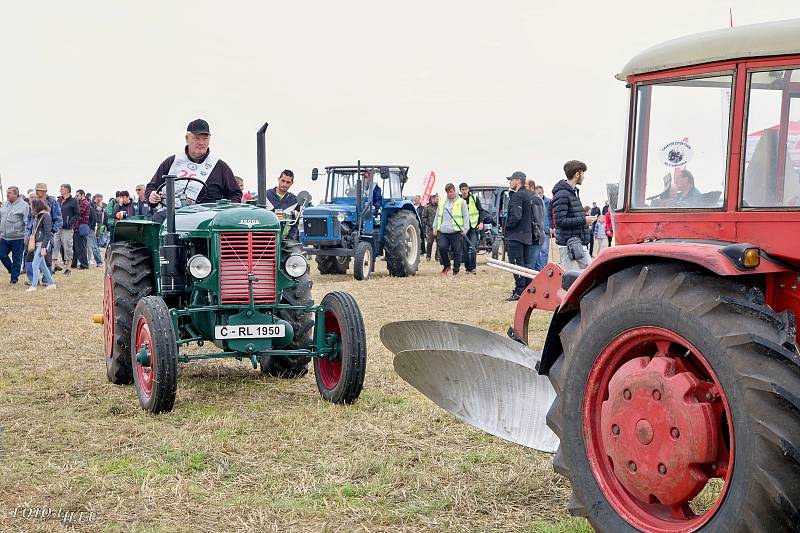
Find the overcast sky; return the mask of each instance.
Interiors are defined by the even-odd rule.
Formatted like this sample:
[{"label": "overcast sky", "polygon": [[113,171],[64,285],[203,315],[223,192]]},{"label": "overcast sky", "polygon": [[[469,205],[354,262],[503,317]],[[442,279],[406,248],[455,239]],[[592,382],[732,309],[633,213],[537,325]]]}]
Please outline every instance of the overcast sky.
[{"label": "overcast sky", "polygon": [[199,116],[211,122],[213,150],[256,189],[255,131],[268,121],[268,181],[271,187],[283,167],[296,171],[295,192],[307,188],[319,199],[323,186],[308,179],[312,167],[361,161],[411,165],[407,194],[418,193],[426,172],[436,171],[438,191],[449,181],[507,183],[501,178],[520,169],[550,190],[561,174],[562,162],[576,157],[590,166],[582,198],[602,202],[606,182],[618,180],[623,150],[626,88],[613,77],[634,54],[649,46],[679,36],[728,26],[728,8],[733,7],[734,25],[800,17],[800,1],[553,2],[515,1],[482,2],[430,1],[381,2],[377,1],[298,2],[122,1],[23,2],[0,0],[0,173],[5,184],[27,189],[45,180],[53,193],[63,181],[104,195],[149,180],[164,157],[182,150],[186,124]]}]

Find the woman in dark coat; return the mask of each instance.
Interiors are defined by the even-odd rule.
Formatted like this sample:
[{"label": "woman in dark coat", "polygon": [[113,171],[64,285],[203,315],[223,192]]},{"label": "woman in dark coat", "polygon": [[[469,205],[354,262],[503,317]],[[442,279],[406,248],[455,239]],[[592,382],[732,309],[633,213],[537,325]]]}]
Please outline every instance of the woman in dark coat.
[{"label": "woman in dark coat", "polygon": [[57,287],[54,282],[46,260],[47,252],[52,244],[52,220],[47,203],[37,198],[31,201],[32,218],[34,219],[31,239],[34,239],[35,246],[33,252],[32,275],[31,286],[25,292],[31,292],[36,291],[39,281],[39,275],[40,271],[49,290]]}]

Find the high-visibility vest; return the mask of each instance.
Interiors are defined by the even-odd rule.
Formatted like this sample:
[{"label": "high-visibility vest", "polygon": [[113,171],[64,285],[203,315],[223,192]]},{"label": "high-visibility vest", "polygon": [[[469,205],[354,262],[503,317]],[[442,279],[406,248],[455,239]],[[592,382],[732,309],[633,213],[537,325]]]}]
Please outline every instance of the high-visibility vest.
[{"label": "high-visibility vest", "polygon": [[[463,199],[458,195],[453,204],[452,213],[453,219],[456,224],[461,227],[462,231],[468,229],[467,220],[464,221],[462,205]],[[437,227],[441,228],[445,209],[446,199],[440,201],[437,216]]]},{"label": "high-visibility vest", "polygon": [[473,195],[469,195],[468,207],[469,213],[470,228],[477,228],[479,220],[480,213],[477,207],[477,203]]}]

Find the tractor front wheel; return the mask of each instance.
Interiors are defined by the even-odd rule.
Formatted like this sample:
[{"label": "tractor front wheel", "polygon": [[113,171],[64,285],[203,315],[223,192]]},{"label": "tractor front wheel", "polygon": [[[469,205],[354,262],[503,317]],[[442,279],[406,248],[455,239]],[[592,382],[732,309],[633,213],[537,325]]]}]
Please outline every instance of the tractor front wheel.
[{"label": "tractor front wheel", "polygon": [[374,258],[371,243],[364,241],[360,241],[357,245],[355,250],[354,265],[354,279],[361,281],[369,279],[374,266]]},{"label": "tractor front wheel", "polygon": [[342,292],[333,292],[326,295],[320,303],[324,310],[325,336],[334,336],[335,344],[334,353],[329,357],[317,357],[314,361],[315,376],[318,388],[323,399],[335,403],[351,403],[358,398],[363,387],[366,365],[366,341],[363,319],[357,303],[350,294]]},{"label": "tractor front wheel", "polygon": [[400,210],[391,216],[387,224],[385,234],[384,251],[389,272],[391,276],[404,277],[415,275],[418,269],[420,254],[420,230],[416,216],[409,210]]},{"label": "tractor front wheel", "polygon": [[319,273],[323,275],[336,274],[346,274],[350,264],[351,258],[346,256],[323,256],[317,255],[315,259]]},{"label": "tractor front wheel", "polygon": [[175,335],[169,311],[163,299],[157,296],[149,296],[139,300],[134,313],[131,340],[131,361],[136,389],[142,409],[153,414],[172,411],[175,399],[177,384],[177,347]]},{"label": "tractor front wheel", "polygon": [[767,306],[760,291],[729,280],[687,270],[684,264],[635,265],[615,274],[581,298],[580,311],[563,329],[561,337],[564,352],[548,373],[557,395],[546,420],[561,441],[554,462],[555,471],[569,478],[574,492],[568,507],[573,514],[585,516],[598,531],[692,532],[697,531],[795,531],[800,520],[800,415],[800,370],[793,318],[785,312],[776,313]]}]

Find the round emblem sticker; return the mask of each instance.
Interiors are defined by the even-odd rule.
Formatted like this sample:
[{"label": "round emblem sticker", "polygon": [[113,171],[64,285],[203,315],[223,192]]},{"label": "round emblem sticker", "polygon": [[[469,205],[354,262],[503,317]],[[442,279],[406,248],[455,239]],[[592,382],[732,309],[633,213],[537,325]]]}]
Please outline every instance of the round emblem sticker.
[{"label": "round emblem sticker", "polygon": [[674,141],[664,146],[660,152],[660,161],[665,165],[669,167],[677,167],[685,165],[692,159],[693,151],[690,145],[684,141]]}]

